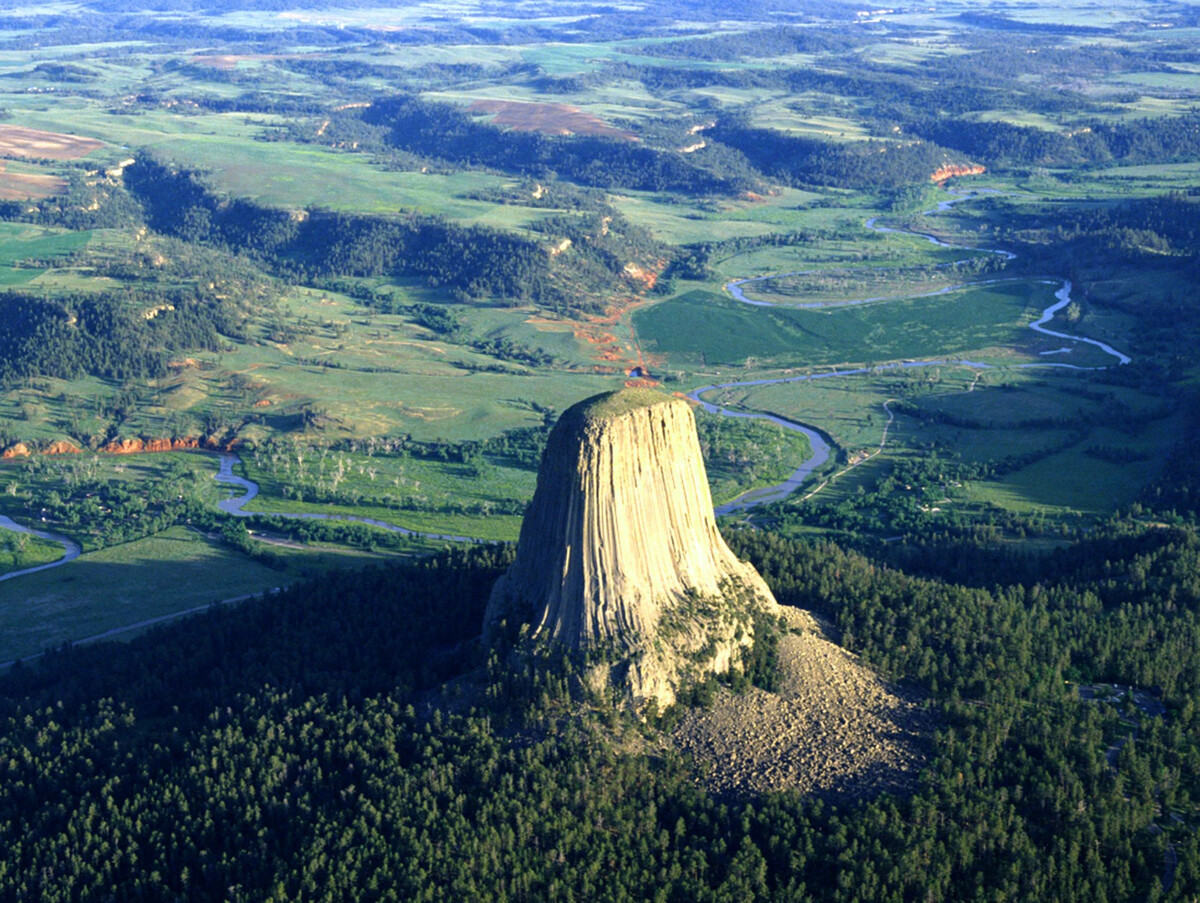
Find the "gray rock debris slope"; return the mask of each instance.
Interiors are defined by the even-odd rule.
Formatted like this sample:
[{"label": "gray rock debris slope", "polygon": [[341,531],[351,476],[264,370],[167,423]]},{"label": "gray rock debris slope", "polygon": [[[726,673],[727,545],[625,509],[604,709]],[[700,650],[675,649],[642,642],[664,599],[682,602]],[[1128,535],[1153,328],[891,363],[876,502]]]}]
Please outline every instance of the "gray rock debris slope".
[{"label": "gray rock debris slope", "polygon": [[590,683],[622,689],[639,706],[655,699],[662,706],[673,702],[679,686],[690,680],[740,667],[741,651],[752,642],[754,610],[778,612],[778,605],[756,570],[736,558],[718,532],[691,409],[685,401],[649,389],[626,389],[585,400],[566,411],[550,435],[532,503],[523,523],[516,560],[492,591],[485,621],[489,634],[501,625],[529,624],[531,635],[588,652]]},{"label": "gray rock debris slope", "polygon": [[767,792],[791,790],[842,800],[874,796],[881,791],[900,793],[913,789],[914,777],[929,753],[928,734],[935,724],[916,698],[890,687],[852,655],[824,638],[818,624],[801,610],[784,607],[792,630],[781,638],[777,649],[780,684],[776,694],[753,688],[739,695],[721,689],[708,707],[688,710],[670,734],[669,743],[695,761],[699,778],[710,791],[732,799],[747,799]]}]

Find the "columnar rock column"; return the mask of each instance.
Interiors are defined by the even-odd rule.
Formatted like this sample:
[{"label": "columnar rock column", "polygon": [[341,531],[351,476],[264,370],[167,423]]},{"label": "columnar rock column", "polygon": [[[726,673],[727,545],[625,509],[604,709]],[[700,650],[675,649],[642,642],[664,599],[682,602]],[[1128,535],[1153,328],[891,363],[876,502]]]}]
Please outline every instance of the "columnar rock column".
[{"label": "columnar rock column", "polygon": [[735,557],[718,532],[691,409],[685,401],[649,389],[628,389],[593,397],[570,408],[552,431],[540,469],[535,494],[524,521],[515,562],[493,590],[485,619],[489,632],[501,625],[529,624],[533,637],[597,653],[590,680],[623,688],[637,705],[653,700],[669,705],[682,682],[740,667],[741,650],[752,642],[754,610],[775,610],[776,602],[755,569]]}]

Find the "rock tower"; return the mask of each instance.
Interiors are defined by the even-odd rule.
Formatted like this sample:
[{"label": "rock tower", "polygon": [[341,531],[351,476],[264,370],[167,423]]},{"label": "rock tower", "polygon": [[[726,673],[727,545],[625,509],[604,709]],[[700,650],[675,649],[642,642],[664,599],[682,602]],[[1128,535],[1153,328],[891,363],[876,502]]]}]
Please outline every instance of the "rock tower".
[{"label": "rock tower", "polygon": [[718,532],[691,408],[684,401],[650,389],[628,389],[595,396],[566,410],[552,432],[541,464],[534,498],[524,520],[515,562],[492,591],[484,624],[488,633],[528,623],[532,638],[552,641],[587,654],[587,679],[594,687],[613,686],[639,707],[655,699],[661,707],[673,702],[681,684],[741,667],[741,652],[752,643],[754,611],[775,611],[779,607],[754,567],[736,559]]}]

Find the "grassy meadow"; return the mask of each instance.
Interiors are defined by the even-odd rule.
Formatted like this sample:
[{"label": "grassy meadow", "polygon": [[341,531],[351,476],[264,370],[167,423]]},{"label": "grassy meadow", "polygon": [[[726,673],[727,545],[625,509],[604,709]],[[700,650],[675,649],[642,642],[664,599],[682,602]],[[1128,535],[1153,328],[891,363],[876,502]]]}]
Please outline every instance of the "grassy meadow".
[{"label": "grassy meadow", "polygon": [[975,353],[984,358],[1011,357],[1013,350],[1023,351],[1031,342],[1025,325],[1054,300],[1049,286],[1020,282],[978,286],[927,298],[911,298],[868,304],[805,310],[779,307],[754,307],[711,292],[694,291],[635,314],[634,321],[647,350],[686,358],[702,366],[746,364],[750,360],[782,366],[814,367],[841,364],[869,364]]},{"label": "grassy meadow", "polygon": [[173,527],[154,536],[85,554],[64,567],[0,582],[0,661],[29,656],[55,647],[151,619],[174,615],[221,601],[263,592],[324,570],[371,565],[390,556],[335,548],[300,549],[271,545],[273,567],[269,567],[186,527]]},{"label": "grassy meadow", "polygon": [[1080,516],[1095,517],[1132,502],[1160,471],[1162,447],[1169,446],[1182,427],[1179,418],[1152,393],[1069,373],[1031,370],[980,370],[959,365],[708,392],[705,400],[740,409],[767,411],[814,426],[832,438],[852,466],[817,494],[815,501],[829,506],[860,496],[901,462],[925,459],[931,452],[954,467],[985,468],[989,473],[959,483],[949,498],[939,501],[940,512],[959,511],[985,522],[994,509],[1076,525]]},{"label": "grassy meadow", "polygon": [[57,543],[27,534],[4,531],[0,533],[0,576],[14,572],[51,563],[63,557],[63,547]]}]

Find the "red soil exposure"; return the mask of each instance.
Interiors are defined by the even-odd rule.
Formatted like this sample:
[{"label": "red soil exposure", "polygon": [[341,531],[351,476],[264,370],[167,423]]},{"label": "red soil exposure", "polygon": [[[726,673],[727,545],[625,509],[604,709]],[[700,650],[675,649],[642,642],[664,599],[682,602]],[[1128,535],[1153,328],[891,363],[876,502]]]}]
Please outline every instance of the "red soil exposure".
[{"label": "red soil exposure", "polygon": [[501,100],[481,99],[473,102],[468,109],[473,112],[494,114],[492,122],[496,125],[520,131],[531,131],[551,135],[589,135],[622,138],[632,141],[640,140],[632,133],[612,126],[572,105],[524,102]]},{"label": "red soil exposure", "polygon": [[[170,439],[133,439],[113,440],[96,450],[98,453],[119,455],[200,449],[213,450],[231,450],[240,445],[240,440],[235,440],[227,444],[223,445],[210,438],[203,440],[193,437]],[[80,454],[86,450],[60,439],[50,444],[36,453],[46,455]],[[0,458],[7,459],[30,456],[35,453],[26,444],[19,442],[0,453]]]},{"label": "red soil exposure", "polygon": [[[644,285],[646,290],[652,290],[656,284],[658,276],[658,272],[654,270],[646,270],[636,264],[630,263],[625,266],[624,271],[627,277],[636,282],[640,282]],[[665,262],[660,262],[660,266],[665,266]]]},{"label": "red soil exposure", "polygon": [[[637,366],[647,370],[653,363],[661,363],[660,359],[652,360],[644,356],[636,344],[636,337],[632,346],[621,344],[609,329],[618,323],[622,317],[653,300],[644,298],[628,298],[608,306],[603,314],[590,316],[573,331],[576,340],[596,346],[594,359],[601,365],[594,368],[598,372],[619,372],[615,369],[604,365],[618,363],[620,372],[628,373]],[[657,278],[657,273],[651,273],[652,278]]]},{"label": "red soil exposure", "polygon": [[930,180],[936,183],[943,182],[952,177],[975,175],[983,174],[986,170],[984,166],[977,164],[948,164],[938,169],[930,176]]},{"label": "red soil exposure", "polygon": [[[525,322],[558,330],[570,330],[576,341],[583,345],[592,345],[593,371],[599,373],[630,373],[639,366],[645,372],[650,372],[650,366],[663,362],[661,358],[653,360],[644,356],[634,335],[628,342],[622,342],[613,331],[626,315],[653,300],[634,295],[621,298],[608,305],[601,314],[590,315],[579,321],[551,320],[539,317],[531,317]],[[659,260],[650,268],[643,268],[631,262],[625,268],[625,275],[630,281],[648,289],[654,286],[661,270],[666,264],[666,260]]]},{"label": "red soil exposure", "polygon": [[[100,448],[101,452],[111,454],[133,454],[147,452],[161,452],[201,448],[201,443],[198,439],[190,437],[179,439],[155,439],[149,440],[135,439],[113,440]],[[203,447],[216,447],[216,442],[206,442]]]},{"label": "red soil exposure", "polygon": [[60,160],[80,158],[103,146],[103,142],[90,138],[50,132],[13,125],[0,125],[0,156],[55,159]]},{"label": "red soil exposure", "polygon": [[627,379],[624,384],[626,388],[656,388],[661,384],[656,380],[647,378]]}]

